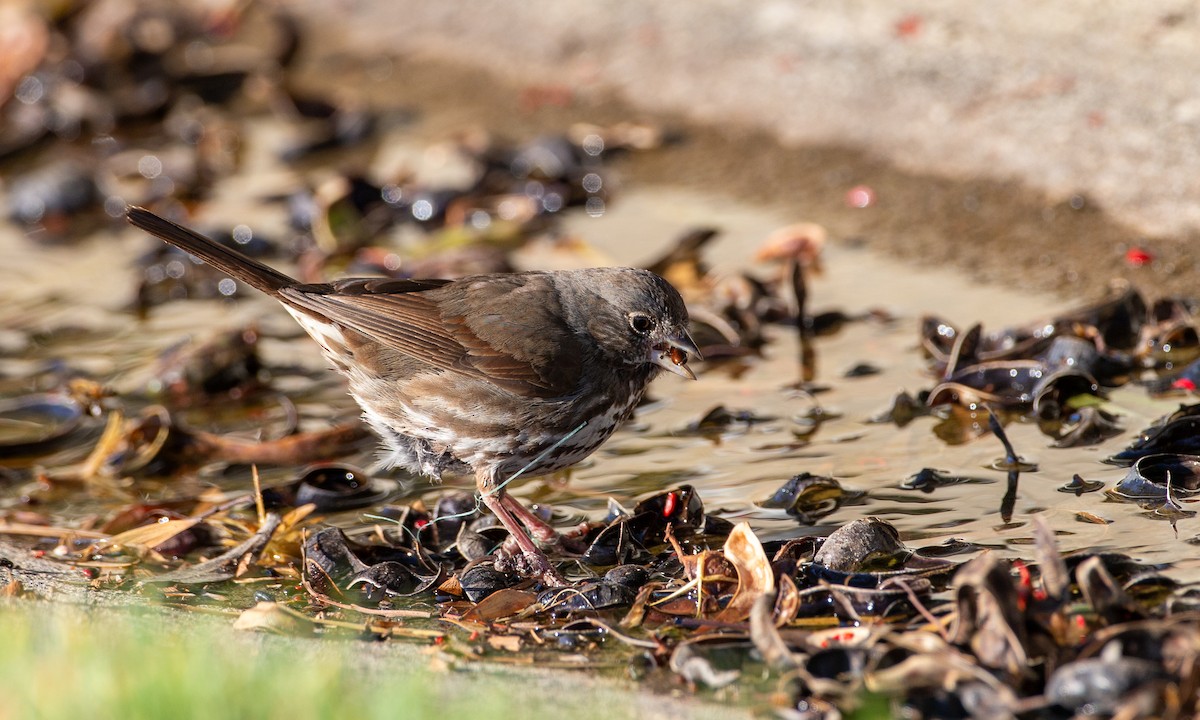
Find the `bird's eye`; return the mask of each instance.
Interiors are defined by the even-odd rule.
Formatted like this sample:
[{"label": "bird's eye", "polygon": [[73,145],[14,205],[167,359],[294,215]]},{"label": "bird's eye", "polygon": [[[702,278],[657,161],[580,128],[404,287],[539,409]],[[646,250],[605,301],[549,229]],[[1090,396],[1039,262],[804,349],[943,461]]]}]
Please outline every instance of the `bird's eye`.
[{"label": "bird's eye", "polygon": [[628,317],[629,325],[636,333],[644,335],[649,333],[653,329],[654,321],[652,317],[644,313],[631,313]]}]

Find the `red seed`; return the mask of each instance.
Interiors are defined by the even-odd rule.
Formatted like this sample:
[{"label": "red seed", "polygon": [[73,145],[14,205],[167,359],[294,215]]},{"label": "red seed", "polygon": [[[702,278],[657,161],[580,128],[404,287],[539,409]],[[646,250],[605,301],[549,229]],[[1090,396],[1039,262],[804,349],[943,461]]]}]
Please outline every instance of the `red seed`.
[{"label": "red seed", "polygon": [[1018,575],[1017,598],[1017,606],[1020,611],[1025,611],[1028,606],[1028,601],[1032,584],[1031,573],[1022,561],[1018,560],[1012,564]]},{"label": "red seed", "polygon": [[1019,579],[1020,586],[1026,588],[1031,585],[1031,573],[1023,561],[1018,560],[1013,563],[1013,568],[1017,571]]},{"label": "red seed", "polygon": [[662,513],[664,518],[670,518],[674,513],[678,502],[677,493],[673,491],[667,494],[665,499],[664,506]]},{"label": "red seed", "polygon": [[1126,252],[1125,257],[1126,264],[1132,267],[1141,267],[1148,264],[1153,260],[1153,256],[1149,252],[1142,248],[1136,246],[1131,248]]}]

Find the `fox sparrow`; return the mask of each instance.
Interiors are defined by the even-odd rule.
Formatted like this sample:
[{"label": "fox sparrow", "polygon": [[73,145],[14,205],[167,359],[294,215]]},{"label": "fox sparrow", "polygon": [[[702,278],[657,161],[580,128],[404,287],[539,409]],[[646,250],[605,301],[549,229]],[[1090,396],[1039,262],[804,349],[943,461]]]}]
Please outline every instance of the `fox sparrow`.
[{"label": "fox sparrow", "polygon": [[571,466],[594,452],[629,415],[660,369],[694,379],[686,361],[698,352],[687,332],[688,311],[674,287],[645,269],[614,268],[480,275],[454,280],[347,279],[328,284],[304,284],[140,207],[130,207],[126,217],[134,225],[202,259],[235,278],[276,298],[321,346],[328,361],[349,380],[349,390],[387,447],[386,464],[439,479],[443,473],[473,473],[481,499],[507,529],[519,550],[520,568],[550,584],[561,584],[561,578],[526,530],[544,544],[558,539],[556,532],[505,491],[513,477],[543,474]]}]

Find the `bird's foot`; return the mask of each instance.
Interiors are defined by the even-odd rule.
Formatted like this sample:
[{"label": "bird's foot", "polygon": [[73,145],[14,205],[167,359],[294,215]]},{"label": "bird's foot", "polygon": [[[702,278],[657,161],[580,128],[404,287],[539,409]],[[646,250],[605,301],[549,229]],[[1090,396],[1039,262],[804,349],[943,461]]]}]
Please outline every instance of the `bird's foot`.
[{"label": "bird's foot", "polygon": [[524,577],[536,578],[547,587],[563,587],[569,585],[567,581],[544,553],[539,550],[531,551],[523,551],[514,545],[510,548],[507,543],[496,552],[494,567],[502,572],[512,572]]}]

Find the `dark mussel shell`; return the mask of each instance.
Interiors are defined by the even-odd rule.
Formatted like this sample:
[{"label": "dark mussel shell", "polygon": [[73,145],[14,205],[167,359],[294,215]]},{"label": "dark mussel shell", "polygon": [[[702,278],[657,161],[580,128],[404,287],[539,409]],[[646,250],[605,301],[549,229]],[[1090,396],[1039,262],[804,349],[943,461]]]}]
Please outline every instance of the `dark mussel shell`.
[{"label": "dark mussel shell", "polygon": [[1187,364],[1200,356],[1200,335],[1196,330],[1193,303],[1183,298],[1162,298],[1155,302],[1150,312],[1150,322],[1142,326],[1140,339],[1134,354],[1144,367],[1176,367]]},{"label": "dark mussel shell", "polygon": [[706,518],[702,501],[693,487],[689,485],[682,485],[676,488],[659,493],[638,503],[635,507],[630,522],[630,529],[637,540],[645,547],[663,542],[666,529],[669,524],[677,535],[682,531],[702,532],[706,524]]},{"label": "dark mussel shell", "polygon": [[957,328],[949,322],[936,316],[926,316],[921,319],[920,337],[922,349],[928,357],[940,364],[945,364],[960,334]]},{"label": "dark mussel shell", "polygon": [[1040,422],[1043,431],[1055,439],[1051,446],[1060,448],[1081,446],[1097,444],[1121,433],[1124,429],[1116,416],[1094,405],[1086,405],[1065,416]]},{"label": "dark mussel shell", "polygon": [[305,543],[306,576],[310,579],[346,580],[349,585],[361,585],[369,597],[376,593],[399,594],[413,591],[412,585],[426,573],[431,572],[422,562],[418,554],[408,549],[382,545],[366,545],[352,541],[341,528],[327,527],[311,535]]},{"label": "dark mussel shell", "polygon": [[1106,347],[1119,350],[1133,350],[1136,346],[1143,326],[1148,316],[1148,309],[1144,299],[1137,290],[1125,283],[1115,284],[1109,298],[1064,314],[1055,320],[1055,326],[1062,327],[1080,325],[1097,329],[1104,341]]},{"label": "dark mussel shell", "polygon": [[1154,334],[1144,338],[1137,355],[1143,366],[1151,368],[1176,367],[1188,364],[1200,357],[1200,334],[1190,320],[1156,328]]},{"label": "dark mussel shell", "polygon": [[412,592],[413,587],[418,584],[412,572],[402,564],[394,561],[385,561],[365,568],[354,574],[346,584],[347,588],[358,588],[369,600],[378,601],[389,595],[404,595]]},{"label": "dark mussel shell", "polygon": [[921,343],[924,352],[943,373],[949,367],[951,372],[972,363],[994,362],[1032,357],[1048,344],[1053,336],[1054,328],[1053,324],[1041,324],[1031,328],[1009,329],[984,335],[980,326],[976,325],[963,331],[943,319],[932,316],[922,318]]},{"label": "dark mussel shell", "polygon": [[1007,407],[1027,406],[1034,402],[1036,390],[1048,372],[1043,364],[1033,360],[1019,360],[982,363],[966,367],[954,373],[947,381],[940,384],[931,391],[926,403],[931,406],[953,403],[966,405],[992,403]]},{"label": "dark mussel shell", "polygon": [[1171,372],[1164,369],[1161,375],[1144,383],[1148,393],[1152,396],[1157,397],[1192,391],[1200,387],[1200,360],[1195,360]]},{"label": "dark mussel shell", "polygon": [[1062,415],[1068,400],[1080,395],[1097,395],[1101,392],[1098,382],[1090,375],[1080,370],[1064,367],[1044,375],[1034,389],[1033,411],[1040,418],[1057,418]]},{"label": "dark mussel shell", "polygon": [[899,488],[906,490],[917,490],[927,493],[933,492],[936,488],[961,484],[983,484],[995,482],[992,479],[962,475],[943,470],[928,467],[922,469],[910,476],[900,483]]},{"label": "dark mussel shell", "polygon": [[5,427],[0,435],[0,459],[6,459],[22,457],[36,458],[67,446],[81,428],[85,415],[79,404],[66,395],[52,394],[36,394],[0,401],[0,418],[4,419],[4,426],[11,425],[11,429]]},{"label": "dark mussel shell", "polygon": [[459,577],[459,584],[468,600],[477,603],[497,591],[511,587],[521,580],[517,575],[501,572],[485,562],[470,567],[463,571]]},{"label": "dark mussel shell", "polygon": [[559,613],[570,613],[589,612],[630,606],[634,601],[637,594],[636,590],[624,585],[601,579],[582,582],[566,591],[562,588],[551,588],[542,592],[537,599],[549,610]]},{"label": "dark mussel shell", "polygon": [[363,470],[347,464],[331,463],[322,463],[309,466],[301,471],[301,475],[294,485],[294,504],[298,506],[308,504],[315,504],[319,512],[329,512],[363,508],[383,502],[395,489],[395,485],[386,481],[374,479]]},{"label": "dark mussel shell", "polygon": [[1054,368],[1070,368],[1087,373],[1093,373],[1096,365],[1101,354],[1094,341],[1073,335],[1059,335],[1054,337],[1049,346],[1039,359],[1048,366]]},{"label": "dark mussel shell", "polygon": [[600,530],[584,552],[581,559],[584,563],[595,566],[605,566],[616,565],[627,561],[634,550],[630,537],[631,533],[629,526],[630,519],[626,517],[618,517]]},{"label": "dark mussel shell", "polygon": [[1106,462],[1117,465],[1129,465],[1138,459],[1147,455],[1163,453],[1186,454],[1200,454],[1200,414],[1196,414],[1200,405],[1183,406],[1163,422],[1142,431],[1139,436],[1130,446],[1108,458]]},{"label": "dark mussel shell", "polygon": [[1167,482],[1169,475],[1172,493],[1186,495],[1200,492],[1200,456],[1163,453],[1144,456],[1137,460],[1126,475],[1109,491],[1110,495],[1132,500],[1153,499],[1165,499],[1168,493]]},{"label": "dark mussel shell", "polygon": [[797,618],[829,618],[831,614],[844,622],[855,622],[866,616],[882,619],[895,619],[911,617],[914,611],[912,600],[913,595],[928,596],[934,587],[930,581],[914,573],[866,573],[849,575],[839,578],[836,573],[816,573],[811,576],[819,584],[801,591]]},{"label": "dark mussel shell", "polygon": [[1068,709],[1082,711],[1083,715],[1113,714],[1138,691],[1145,688],[1157,680],[1164,680],[1168,677],[1161,664],[1140,658],[1126,657],[1106,652],[1101,657],[1080,659],[1057,668],[1047,681],[1045,696],[1049,702]]},{"label": "dark mussel shell", "polygon": [[863,491],[844,488],[839,481],[831,477],[813,475],[807,471],[792,477],[769,498],[761,504],[764,508],[783,509],[790,515],[805,523],[810,523],[832,513],[844,504],[860,500],[867,494]]}]

